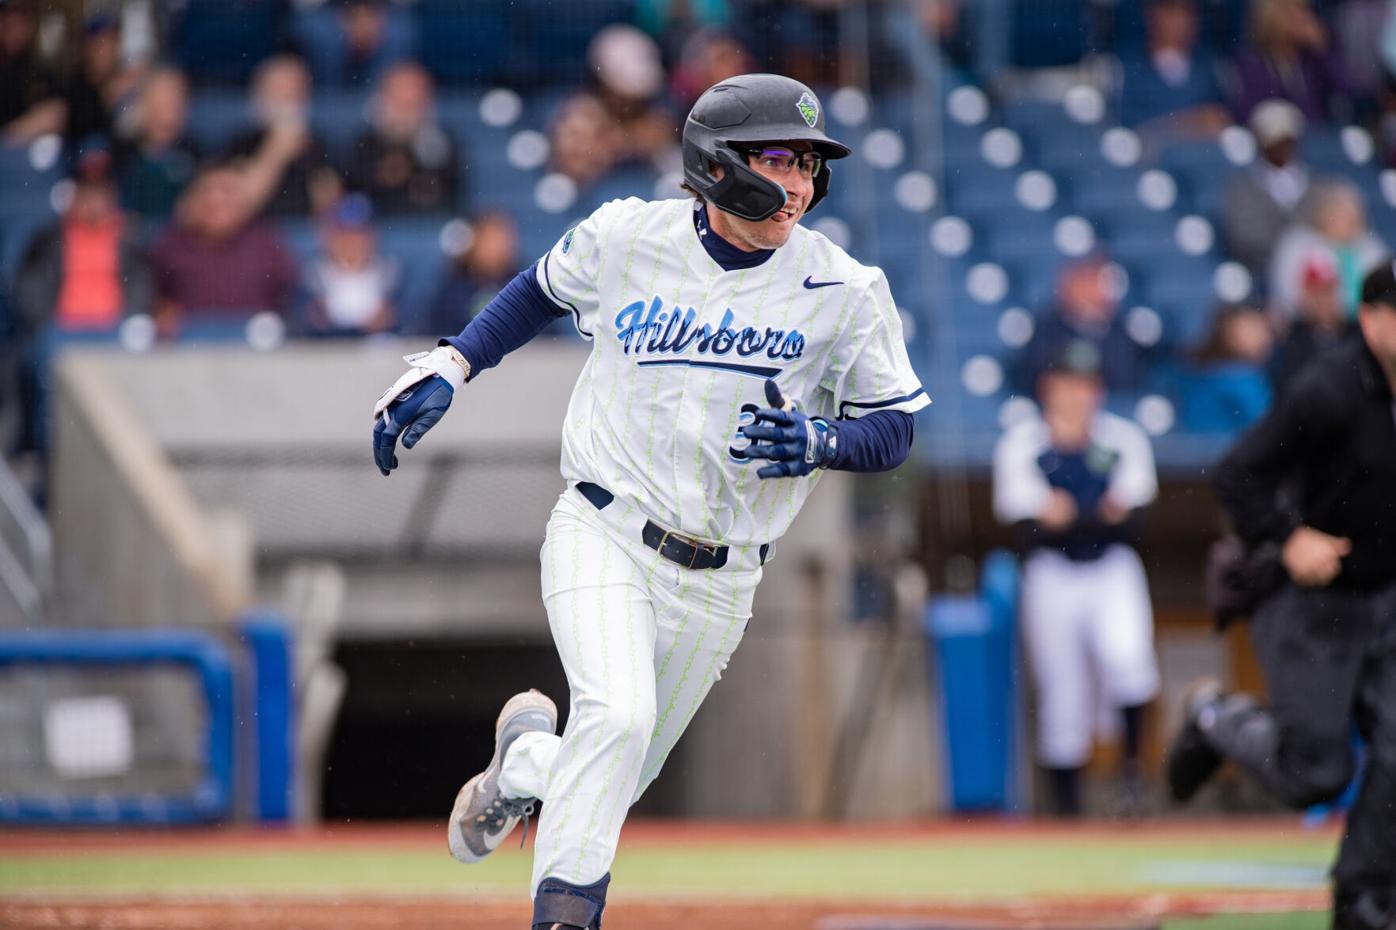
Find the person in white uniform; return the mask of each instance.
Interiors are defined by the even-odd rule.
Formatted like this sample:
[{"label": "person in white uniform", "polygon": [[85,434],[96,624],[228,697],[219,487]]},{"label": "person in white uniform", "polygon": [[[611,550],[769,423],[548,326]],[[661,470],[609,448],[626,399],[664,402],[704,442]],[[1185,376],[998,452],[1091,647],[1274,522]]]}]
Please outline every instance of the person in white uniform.
[{"label": "person in white uniform", "polygon": [[1037,386],[1042,413],[1010,427],[998,441],[993,460],[993,507],[999,521],[1019,527],[1025,552],[1020,617],[1038,701],[1037,759],[1048,775],[1053,812],[1066,818],[1081,815],[1080,772],[1091,756],[1099,695],[1120,713],[1122,728],[1122,813],[1138,814],[1142,800],[1140,755],[1144,708],[1157,694],[1159,678],[1152,638],[1152,613],[1143,564],[1131,543],[1135,513],[1156,499],[1157,479],[1149,439],[1136,424],[1101,409],[1104,392],[1097,348],[1086,341],[1072,341],[1059,348]]},{"label": "person in white uniform", "polygon": [[569,315],[593,348],[571,398],[564,426],[561,464],[567,487],[550,518],[541,555],[543,600],[570,687],[570,716],[559,737],[553,701],[533,690],[514,696],[500,714],[492,763],[462,787],[447,830],[451,851],[460,861],[475,862],[491,851],[543,801],[533,858],[534,929],[598,928],[619,836],[627,811],[650,783],[741,641],[764,563],[826,468],[871,472],[896,467],[910,452],[913,414],[929,402],[907,358],[900,319],[882,271],[858,263],[821,235],[798,224],[829,190],[831,161],[850,151],[826,135],[823,108],[807,86],[778,75],[743,75],[711,87],[696,103],[682,133],[688,199],[611,201],[565,234],[543,258],[508,285],[462,333],[409,360],[413,368],[385,393],[375,408],[374,456],[385,476],[397,465],[396,439],[409,449],[441,418],[456,391],[560,316]]}]

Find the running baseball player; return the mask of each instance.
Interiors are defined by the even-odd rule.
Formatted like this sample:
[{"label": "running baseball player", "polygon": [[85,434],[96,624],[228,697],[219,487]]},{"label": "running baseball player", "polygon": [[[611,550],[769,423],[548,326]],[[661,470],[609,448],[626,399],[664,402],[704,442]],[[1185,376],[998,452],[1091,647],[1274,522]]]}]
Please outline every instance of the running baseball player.
[{"label": "running baseball player", "polygon": [[1049,777],[1054,813],[1068,817],[1080,815],[1079,773],[1091,753],[1098,693],[1122,715],[1123,731],[1121,814],[1139,814],[1142,801],[1139,762],[1143,708],[1157,694],[1159,678],[1152,641],[1152,614],[1143,564],[1130,544],[1132,515],[1156,497],[1157,480],[1149,441],[1139,426],[1100,409],[1103,393],[1098,349],[1086,341],[1073,341],[1059,347],[1037,385],[1042,415],[1015,425],[1002,435],[994,454],[993,505],[999,520],[1020,527],[1026,556],[1023,576],[1021,622],[1038,698],[1037,757]]},{"label": "running baseball player", "polygon": [[448,829],[450,850],[463,863],[486,857],[541,800],[532,882],[534,930],[584,930],[599,927],[621,826],[630,807],[653,779],[742,638],[764,563],[826,468],[872,472],[896,467],[910,452],[914,412],[929,402],[908,361],[900,320],[882,271],[858,263],[800,221],[830,190],[830,162],[851,150],[826,135],[824,110],[808,86],[781,76],[755,73],[723,81],[699,98],[684,126],[682,144],[688,200],[609,202],[565,234],[543,258],[513,281],[461,333],[418,357],[375,406],[374,455],[385,476],[397,466],[396,441],[410,450],[443,415],[459,389],[558,318],[569,315],[593,347],[569,403],[562,440],[562,473],[568,485],[552,513],[541,554],[543,595],[551,630],[569,682],[571,714],[559,737],[554,702],[532,690],[509,699],[498,718],[494,758],[458,794]]}]

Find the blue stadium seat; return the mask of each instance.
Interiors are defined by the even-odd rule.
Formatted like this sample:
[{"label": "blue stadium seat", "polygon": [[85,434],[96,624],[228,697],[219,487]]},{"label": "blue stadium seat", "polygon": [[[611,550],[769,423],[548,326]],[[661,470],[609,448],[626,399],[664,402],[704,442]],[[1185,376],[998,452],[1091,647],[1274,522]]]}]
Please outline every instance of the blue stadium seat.
[{"label": "blue stadium seat", "polygon": [[473,0],[469,4],[455,0],[420,0],[418,7],[420,26],[420,51],[422,64],[441,82],[447,84],[482,84],[499,81],[504,77],[512,48],[511,22],[520,15],[509,0]]},{"label": "blue stadium seat", "polygon": [[196,83],[245,84],[257,63],[275,52],[281,39],[285,6],[282,0],[184,0],[182,9],[173,14],[169,34],[174,60]]},{"label": "blue stadium seat", "polygon": [[1077,63],[1093,45],[1087,4],[1074,0],[1016,0],[1013,4],[1010,45],[1012,64],[1025,68],[1058,67]]},{"label": "blue stadium seat", "polygon": [[333,156],[341,160],[346,158],[354,140],[367,124],[369,97],[365,91],[337,90],[317,92],[312,101],[311,121],[315,130],[325,141]]},{"label": "blue stadium seat", "polygon": [[1141,264],[1159,258],[1181,255],[1175,240],[1176,216],[1170,213],[1138,210],[1093,216],[1092,220],[1111,254],[1123,262]]},{"label": "blue stadium seat", "polygon": [[224,148],[238,131],[249,123],[249,108],[247,95],[243,91],[232,89],[207,89],[196,92],[189,114],[188,132],[204,151],[216,152]]},{"label": "blue stadium seat", "polygon": [[1180,207],[1202,215],[1216,222],[1221,216],[1224,209],[1226,190],[1240,169],[1230,168],[1220,171],[1210,167],[1181,169],[1173,176],[1178,181],[1180,196]]},{"label": "blue stadium seat", "polygon": [[1088,215],[1117,215],[1121,213],[1145,212],[1138,196],[1138,174],[1127,170],[1098,170],[1073,181],[1071,185],[1071,202],[1076,212]]},{"label": "blue stadium seat", "polygon": [[[510,5],[514,47],[519,52],[511,56],[508,68],[510,81],[517,86],[578,85],[584,83],[588,72],[586,56],[591,39],[607,25],[618,22],[630,22],[630,4],[620,0],[601,0],[584,4],[559,4],[550,0],[512,0]],[[457,0],[448,0],[453,6]]]},{"label": "blue stadium seat", "polygon": [[377,223],[382,251],[397,258],[403,265],[403,286],[401,291],[399,312],[404,320],[411,320],[424,312],[438,282],[447,258],[440,245],[441,227],[452,218],[450,216],[433,216],[384,218]]},{"label": "blue stadium seat", "polygon": [[1019,172],[1014,169],[1000,169],[981,162],[957,165],[947,165],[944,173],[945,197],[948,208],[959,215],[981,215],[1022,210],[1015,196],[1015,185]]},{"label": "blue stadium seat", "polygon": [[613,171],[579,194],[577,211],[588,214],[603,204],[613,200],[635,197],[648,200],[653,197],[658,176],[652,169],[642,166],[628,166]]}]

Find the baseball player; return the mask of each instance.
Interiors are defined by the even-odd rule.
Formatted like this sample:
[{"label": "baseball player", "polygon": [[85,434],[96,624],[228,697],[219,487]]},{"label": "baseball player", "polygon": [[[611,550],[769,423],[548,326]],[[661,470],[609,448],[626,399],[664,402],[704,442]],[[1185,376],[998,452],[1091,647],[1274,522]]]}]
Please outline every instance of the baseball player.
[{"label": "baseball player", "polygon": [[385,476],[396,466],[395,441],[410,449],[440,419],[458,390],[560,316],[570,316],[593,348],[572,395],[564,425],[561,465],[567,488],[554,508],[541,552],[543,599],[570,688],[571,716],[559,737],[553,701],[532,690],[512,697],[500,714],[492,763],[460,789],[448,828],[450,851],[464,863],[487,856],[541,800],[532,883],[534,930],[599,928],[620,830],[628,809],[651,782],[742,638],[765,561],[826,468],[874,472],[899,465],[910,451],[913,413],[929,402],[907,359],[899,316],[882,271],[859,264],[822,236],[798,224],[830,190],[830,161],[849,155],[848,147],[826,136],[824,111],[809,87],[780,75],[756,74],[729,79],[705,91],[685,123],[682,143],[688,199],[610,201],[569,231],[537,263],[516,278],[462,332],[431,352],[408,358],[413,368],[386,392],[375,407],[374,453]]},{"label": "baseball player", "polygon": [[1023,571],[1021,622],[1039,702],[1036,755],[1049,776],[1054,810],[1060,816],[1080,815],[1079,773],[1090,755],[1098,692],[1123,715],[1123,813],[1137,813],[1141,799],[1139,760],[1143,708],[1157,693],[1159,678],[1152,643],[1152,615],[1143,565],[1129,542],[1131,515],[1156,497],[1157,481],[1149,440],[1135,424],[1100,409],[1103,393],[1097,347],[1082,340],[1063,345],[1037,384],[1042,414],[1013,426],[999,439],[993,459],[993,506],[1003,523],[1019,525],[1027,554]]}]

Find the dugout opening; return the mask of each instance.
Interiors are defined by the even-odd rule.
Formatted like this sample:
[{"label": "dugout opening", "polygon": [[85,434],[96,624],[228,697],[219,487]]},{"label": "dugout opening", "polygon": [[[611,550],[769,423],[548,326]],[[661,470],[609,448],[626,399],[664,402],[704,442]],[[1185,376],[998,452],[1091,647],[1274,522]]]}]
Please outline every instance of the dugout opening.
[{"label": "dugout opening", "polygon": [[[551,640],[403,639],[340,642],[335,651],[335,661],[347,674],[347,691],[326,758],[322,816],[328,820],[362,819],[385,820],[424,819],[445,821],[461,783],[490,763],[497,713],[510,695],[531,686],[555,699],[561,715],[559,729],[566,724],[568,690],[565,675]],[[680,777],[661,777],[637,806],[637,812],[652,814],[677,813]],[[669,767],[682,768],[676,751]]]}]

